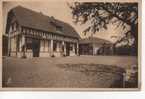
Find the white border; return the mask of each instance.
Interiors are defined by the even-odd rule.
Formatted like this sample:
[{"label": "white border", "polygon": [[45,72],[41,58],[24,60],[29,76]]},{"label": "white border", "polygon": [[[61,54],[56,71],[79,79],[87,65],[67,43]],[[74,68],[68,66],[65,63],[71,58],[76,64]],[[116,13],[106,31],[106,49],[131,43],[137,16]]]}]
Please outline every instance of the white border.
[{"label": "white border", "polygon": [[[70,88],[0,88],[0,90],[7,91],[23,91],[21,90],[26,91],[125,91],[123,90],[128,91],[139,91],[141,86],[141,82],[139,82],[139,88],[74,88],[76,89]],[[141,66],[141,62],[140,64],[141,60],[141,55],[140,57],[141,52],[139,52],[138,63],[139,61],[139,73],[142,72],[140,68]],[[97,1],[97,2],[102,1],[100,2],[105,1],[109,2],[108,1],[110,2],[113,1],[117,1],[126,2],[126,0],[97,0]],[[141,32],[139,28],[139,51],[141,49],[141,45],[140,44],[141,44],[140,40],[141,38],[140,39],[141,35]],[[29,0],[3,0],[0,2],[7,1],[31,1]],[[140,20],[141,18],[141,10],[140,8],[139,14],[139,18]],[[130,2],[138,1],[142,1],[140,0],[130,0]],[[2,11],[2,4],[1,2],[0,11]],[[141,22],[139,25],[139,27],[141,27],[141,23],[142,23],[141,20],[138,21]],[[78,1],[87,1],[89,0],[76,0]],[[139,81],[142,81],[140,77],[141,77],[139,74]],[[0,40],[0,45],[2,45],[1,38]],[[2,80],[1,77],[2,79],[1,73],[0,75],[0,80]],[[2,26],[0,26],[0,31],[2,30]],[[41,1],[39,0],[30,0],[33,1]],[[1,65],[2,64],[2,62],[0,59],[0,63]],[[0,57],[2,54],[2,52],[0,52]],[[60,0],[63,1],[69,1],[67,0]],[[0,13],[0,17],[2,18],[2,16]],[[0,70],[1,72],[2,68],[0,68]],[[54,0],[53,1],[57,1],[59,0]],[[96,0],[91,0],[92,1],[96,1]],[[48,0],[46,0],[44,1],[48,1]],[[49,0],[50,1],[52,1],[52,0]],[[140,4],[139,7],[141,6]],[[75,0],[73,0],[75,1],[77,1]],[[0,67],[2,66],[0,65]],[[143,41],[143,38],[142,39]],[[3,81],[0,81],[1,82]]]}]

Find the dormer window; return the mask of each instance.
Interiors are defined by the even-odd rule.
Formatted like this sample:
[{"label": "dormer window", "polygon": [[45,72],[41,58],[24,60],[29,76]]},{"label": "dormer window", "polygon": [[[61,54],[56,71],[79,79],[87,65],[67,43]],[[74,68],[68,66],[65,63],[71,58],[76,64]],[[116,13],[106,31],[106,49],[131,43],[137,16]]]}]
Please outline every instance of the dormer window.
[{"label": "dormer window", "polygon": [[57,31],[61,31],[62,33],[63,29],[61,26],[57,26],[56,29]]},{"label": "dormer window", "polygon": [[56,31],[58,31],[62,32],[63,31],[63,27],[59,25],[54,21],[50,21],[51,25],[53,25],[55,27]]}]

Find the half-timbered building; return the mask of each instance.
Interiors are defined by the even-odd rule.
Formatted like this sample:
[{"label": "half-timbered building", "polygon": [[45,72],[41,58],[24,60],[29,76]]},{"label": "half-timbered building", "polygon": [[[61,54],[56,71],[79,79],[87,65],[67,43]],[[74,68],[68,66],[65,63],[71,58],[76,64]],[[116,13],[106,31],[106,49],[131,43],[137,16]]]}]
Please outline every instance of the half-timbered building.
[{"label": "half-timbered building", "polygon": [[60,56],[70,56],[77,55],[78,53],[79,46],[78,43],[80,37],[73,27],[66,23],[56,19],[53,17],[51,17],[47,16],[40,12],[36,12],[32,10],[19,6],[17,6],[9,11],[8,14],[6,28],[6,32],[8,35],[8,54],[9,56],[24,57],[48,57],[53,56],[51,57]]}]

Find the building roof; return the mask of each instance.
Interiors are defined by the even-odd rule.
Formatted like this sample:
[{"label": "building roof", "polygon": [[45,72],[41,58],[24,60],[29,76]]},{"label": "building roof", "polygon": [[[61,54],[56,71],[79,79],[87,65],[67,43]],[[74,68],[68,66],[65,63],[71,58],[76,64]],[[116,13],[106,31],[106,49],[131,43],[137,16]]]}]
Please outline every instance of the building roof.
[{"label": "building roof", "polygon": [[108,44],[112,44],[113,43],[107,40],[95,37],[89,37],[87,38],[82,39],[78,42],[81,44],[93,44],[91,43],[100,44],[104,44],[104,43]]},{"label": "building roof", "polygon": [[[10,12],[14,13],[14,14],[16,17],[16,19],[18,23],[19,24],[24,27],[26,27],[39,30],[47,32],[51,32],[55,34],[58,34],[71,37],[80,38],[80,37],[74,28],[67,23],[61,21],[54,18],[55,17],[50,17],[45,15],[40,12],[36,12],[29,9],[25,8],[21,6],[18,6],[16,7],[11,10],[10,10],[9,14]],[[57,27],[61,29],[60,32],[57,28]]]}]

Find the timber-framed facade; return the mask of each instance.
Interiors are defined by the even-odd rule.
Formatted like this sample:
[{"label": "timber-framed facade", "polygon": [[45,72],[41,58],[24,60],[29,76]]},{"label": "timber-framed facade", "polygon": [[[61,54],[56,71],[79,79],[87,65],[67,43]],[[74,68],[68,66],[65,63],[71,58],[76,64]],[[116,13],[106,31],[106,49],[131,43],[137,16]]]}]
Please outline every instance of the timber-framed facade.
[{"label": "timber-framed facade", "polygon": [[6,32],[8,36],[8,54],[9,56],[24,57],[44,57],[71,56],[78,55],[79,44],[79,39],[80,37],[73,27],[66,23],[58,20],[53,17],[51,17],[44,15],[40,12],[36,12],[26,8],[19,6],[10,10],[8,14],[6,29]]}]

